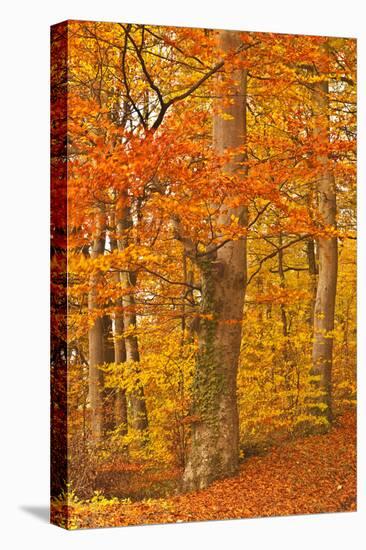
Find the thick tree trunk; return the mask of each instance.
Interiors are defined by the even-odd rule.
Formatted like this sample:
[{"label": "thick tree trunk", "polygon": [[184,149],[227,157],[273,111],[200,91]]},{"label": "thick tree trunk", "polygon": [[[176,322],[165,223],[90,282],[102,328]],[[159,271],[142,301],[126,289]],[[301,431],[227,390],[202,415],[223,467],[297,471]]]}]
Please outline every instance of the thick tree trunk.
[{"label": "thick tree trunk", "polygon": [[[325,420],[320,426],[326,427],[332,418],[331,399],[331,383],[333,352],[333,336],[336,293],[338,260],[337,237],[325,236],[319,236],[318,243],[319,271],[314,314],[314,337],[312,358],[313,362],[311,375],[315,377],[312,384],[313,390],[310,407],[311,413]],[[334,175],[329,167],[328,155],[324,154],[319,157],[320,172],[317,183],[317,193],[319,214],[321,223],[328,227],[336,228],[336,192]],[[328,82],[321,82],[314,85],[313,93],[314,109],[317,122],[315,132],[326,144],[329,140],[328,121]]]},{"label": "thick tree trunk", "polygon": [[[103,403],[102,398],[103,374],[100,368],[104,361],[104,333],[103,318],[98,312],[100,305],[98,302],[98,286],[100,285],[101,277],[100,272],[96,271],[90,276],[90,289],[88,299],[88,309],[89,313],[92,318],[96,317],[89,331],[88,337],[89,341],[89,399],[91,415],[90,419],[91,441],[92,445],[98,445],[102,437],[103,423]],[[94,259],[104,254],[105,242],[105,230],[106,222],[105,215],[102,209],[96,213],[96,221],[91,253],[91,258]]]},{"label": "thick tree trunk", "polygon": [[[235,474],[238,470],[239,454],[239,425],[237,405],[236,382],[241,339],[242,318],[246,283],[246,240],[243,238],[226,244],[200,262],[202,277],[202,291],[201,318],[198,333],[199,349],[194,378],[191,440],[183,480],[184,490],[193,490],[205,487],[214,480]],[[233,82],[230,92],[231,102],[228,106],[224,99],[218,101],[217,107],[231,116],[223,117],[218,114],[214,115],[213,128],[214,148],[220,155],[229,149],[244,146],[246,131],[246,75],[244,71],[236,69],[231,75]],[[221,207],[217,225],[222,226],[229,224],[232,215],[236,216],[242,226],[247,226],[247,211],[246,207],[234,208]],[[220,31],[220,46],[224,52],[235,52],[241,45],[239,34],[231,31]],[[245,176],[242,163],[245,159],[245,154],[234,156],[224,169],[228,175],[241,174]]]}]

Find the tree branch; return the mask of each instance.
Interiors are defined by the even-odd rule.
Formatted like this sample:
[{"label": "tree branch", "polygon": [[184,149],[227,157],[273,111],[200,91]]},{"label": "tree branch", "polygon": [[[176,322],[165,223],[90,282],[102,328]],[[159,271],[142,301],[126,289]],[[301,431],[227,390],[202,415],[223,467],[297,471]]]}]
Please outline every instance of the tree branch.
[{"label": "tree branch", "polygon": [[284,245],[281,247],[276,247],[276,250],[260,260],[258,268],[253,273],[249,278],[247,282],[248,286],[252,280],[260,271],[262,267],[263,263],[274,257],[281,251],[288,248],[293,245],[303,240],[308,237],[308,235],[304,235],[302,236],[297,238]]}]

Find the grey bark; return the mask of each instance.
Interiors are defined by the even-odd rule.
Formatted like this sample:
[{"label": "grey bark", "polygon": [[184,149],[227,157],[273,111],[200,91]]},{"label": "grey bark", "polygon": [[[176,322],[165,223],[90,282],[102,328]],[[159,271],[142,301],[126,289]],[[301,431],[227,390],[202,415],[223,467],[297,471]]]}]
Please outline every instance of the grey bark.
[{"label": "grey bark", "polygon": [[[114,362],[118,365],[124,364],[126,361],[126,350],[124,336],[123,304],[121,298],[117,298],[116,303],[117,309],[114,315],[113,347],[114,349]],[[128,431],[127,402],[126,392],[123,388],[116,388],[114,391],[113,410],[114,428],[120,428],[121,435],[126,435]],[[118,243],[116,237],[112,234],[110,237],[110,247],[112,254],[118,247]],[[121,282],[121,275],[119,271],[114,272],[114,279],[117,284]],[[115,215],[111,214],[110,225],[116,233]]]},{"label": "grey bark", "polygon": [[[126,357],[126,362],[133,362],[137,380],[136,389],[127,396],[131,407],[131,424],[133,428],[143,431],[148,428],[148,417],[143,385],[139,382],[140,362],[140,358],[138,341],[137,337],[134,333],[137,324],[135,306],[135,299],[136,275],[133,271],[121,272],[121,280],[126,291],[127,291],[122,300],[123,306],[123,316],[124,330],[126,334],[124,339],[125,343]],[[124,204],[117,212],[117,221],[118,249],[124,250],[128,243],[128,232],[131,228],[133,224],[131,212],[128,203],[128,196],[121,197]]]},{"label": "grey bark", "polygon": [[[103,402],[102,398],[103,374],[99,367],[103,365],[104,359],[104,335],[103,318],[100,314],[95,320],[88,333],[89,347],[89,392],[90,416],[91,441],[92,445],[97,445],[101,442],[103,427]],[[105,244],[105,230],[106,222],[104,210],[101,208],[96,212],[95,228],[91,251],[91,258],[94,259],[104,254]],[[88,299],[88,310],[90,315],[94,315],[95,311],[99,309],[98,298],[98,286],[101,281],[101,274],[96,270],[90,277],[90,289]]]},{"label": "grey bark", "polygon": [[[128,429],[127,406],[126,391],[120,387],[116,391],[114,405],[114,409],[115,427],[121,427],[121,435],[127,434]],[[123,335],[124,329],[123,316],[120,312],[115,315],[115,331],[114,329],[115,336],[114,341],[115,363],[118,365],[122,364],[126,362],[126,352],[125,343]]]},{"label": "grey bark", "polygon": [[309,237],[307,241],[307,250],[306,248],[307,255],[309,275],[309,282],[310,302],[308,320],[309,323],[313,330],[314,324],[314,313],[316,297],[317,289],[317,280],[318,270],[315,252],[315,243],[313,238]]},{"label": "grey bark", "polygon": [[[314,313],[314,336],[312,358],[313,362],[311,375],[317,378],[312,382],[313,394],[310,406],[310,410],[314,415],[321,416],[328,422],[332,420],[331,397],[333,351],[333,336],[335,308],[338,264],[338,256],[337,237],[322,236],[318,237],[318,251],[319,271]],[[317,183],[318,210],[321,223],[329,227],[336,228],[336,198],[335,177],[329,165],[328,155],[322,154],[318,160],[321,167]],[[313,93],[314,113],[318,121],[314,133],[321,138],[329,140],[328,121],[328,83],[324,81],[313,85]],[[325,421],[324,426],[328,425]]]},{"label": "grey bark", "polygon": [[[236,380],[241,340],[242,318],[247,275],[246,260],[246,239],[242,238],[235,241],[229,241],[214,253],[208,255],[200,261],[202,285],[201,319],[198,331],[199,352],[194,375],[191,439],[183,479],[183,488],[188,491],[204,488],[214,480],[235,474],[238,470],[239,458],[239,427],[236,390],[237,386]],[[218,114],[214,115],[213,126],[213,145],[218,154],[222,154],[228,149],[244,146],[246,133],[246,73],[240,69],[234,69],[231,74],[233,82],[230,92],[231,105],[224,104],[225,98],[217,100],[217,107],[231,116],[224,119]],[[218,217],[219,227],[230,223],[231,215],[238,217],[240,226],[247,226],[247,207],[228,208],[221,207]],[[230,31],[220,31],[219,36],[220,46],[224,53],[236,51],[241,44],[239,33]],[[241,164],[246,159],[244,154],[238,154],[223,168],[228,175],[236,174],[245,177],[245,170]]]},{"label": "grey bark", "polygon": [[[279,238],[278,261],[278,269],[280,280],[280,287],[285,290],[285,286],[284,262],[284,252],[282,248],[283,244],[282,234],[280,234]],[[285,305],[282,302],[280,305],[282,325],[283,329],[283,336],[286,337],[289,335],[288,326],[287,314]],[[288,351],[286,348],[285,356],[285,360],[288,360]]]},{"label": "grey bark", "polygon": [[[117,395],[115,388],[109,388],[103,387],[103,432],[105,433],[115,429],[117,422],[115,415],[115,402]],[[108,315],[103,316],[104,338],[104,363],[108,364],[112,364],[116,362],[114,336],[112,326],[112,318]]]}]

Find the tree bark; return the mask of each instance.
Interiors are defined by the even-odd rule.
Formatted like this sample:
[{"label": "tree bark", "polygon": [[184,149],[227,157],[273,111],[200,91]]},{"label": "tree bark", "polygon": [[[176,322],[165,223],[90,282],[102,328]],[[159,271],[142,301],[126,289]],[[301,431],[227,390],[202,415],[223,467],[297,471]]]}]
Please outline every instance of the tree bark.
[{"label": "tree bark", "polygon": [[[126,393],[124,389],[118,388],[116,391],[114,405],[114,411],[115,427],[121,427],[121,435],[126,435],[128,430],[127,405]],[[116,313],[115,317],[114,340],[115,362],[118,365],[122,364],[126,362],[126,352],[125,343],[123,335],[124,330],[123,315],[120,313]]]},{"label": "tree bark", "polygon": [[[114,389],[103,387],[102,393],[103,399],[103,432],[105,433],[114,429],[115,427],[115,407],[114,405],[116,393]],[[104,341],[104,363],[109,364],[115,363],[115,354],[112,324],[112,318],[108,315],[103,315]]]},{"label": "tree bark", "polygon": [[[124,336],[123,303],[120,297],[116,301],[117,310],[114,314],[113,347],[114,349],[114,362],[118,365],[124,364],[126,361],[126,350]],[[120,428],[120,435],[126,435],[128,431],[127,403],[126,392],[123,388],[116,388],[114,391],[113,410],[114,428]],[[118,249],[118,242],[116,236],[116,222],[114,212],[110,218],[110,225],[115,233],[110,235],[110,249],[112,253]],[[121,281],[121,275],[119,271],[114,272],[114,280],[118,285]]]},{"label": "tree bark", "polygon": [[[127,291],[122,300],[123,306],[123,318],[124,330],[126,334],[124,339],[125,343],[126,357],[126,362],[133,362],[137,379],[136,389],[127,396],[131,406],[131,426],[141,431],[145,431],[148,427],[148,418],[146,404],[143,387],[138,378],[140,370],[140,358],[138,340],[135,333],[136,325],[135,298],[134,296],[136,284],[136,274],[132,271],[121,273],[121,280],[124,286]],[[127,234],[133,223],[127,195],[125,195],[120,198],[124,202],[117,211],[117,221],[118,247],[121,251],[128,245],[128,238]]]},{"label": "tree bark", "polygon": [[315,305],[317,290],[317,280],[318,270],[315,252],[315,243],[313,238],[309,237],[307,241],[307,253],[309,276],[309,292],[311,297],[310,302],[308,318],[309,325],[314,329],[314,315]]},{"label": "tree bark", "polygon": [[[279,236],[278,261],[278,269],[280,280],[280,285],[281,289],[285,289],[286,284],[285,283],[284,264],[284,252],[282,248],[283,244],[282,233]],[[281,301],[280,307],[283,332],[283,336],[286,338],[289,335],[288,326],[287,314],[285,305]],[[286,344],[285,357],[286,362],[289,360],[288,355],[288,347]]]},{"label": "tree bark", "polygon": [[[98,287],[101,281],[101,275],[98,270],[95,270],[90,277],[90,289],[88,299],[88,308],[89,314],[92,318],[97,315],[88,333],[89,347],[89,399],[91,414],[90,422],[91,436],[91,444],[97,446],[100,442],[102,437],[103,423],[103,405],[102,396],[103,374],[100,368],[104,361],[104,335],[103,318],[98,312],[99,307],[98,300]],[[95,227],[91,252],[91,258],[94,259],[104,254],[105,244],[105,231],[106,221],[104,209],[100,208],[96,214]]]},{"label": "tree bark", "polygon": [[[331,384],[333,353],[333,335],[338,265],[338,256],[337,237],[328,235],[318,237],[319,272],[314,313],[314,334],[311,376],[315,378],[312,383],[312,396],[310,406],[311,413],[325,420],[318,426],[326,428],[332,419],[331,398]],[[326,227],[336,228],[336,200],[335,177],[329,166],[328,154],[321,154],[318,159],[320,170],[317,185],[318,208],[321,223]],[[324,81],[313,85],[313,98],[316,121],[315,135],[325,142],[329,143],[328,114],[329,110],[328,93],[328,83]]]},{"label": "tree bark", "polygon": [[[126,357],[126,361],[134,363],[135,373],[137,377],[137,383],[134,392],[130,393],[128,397],[131,405],[131,423],[134,428],[144,432],[148,427],[148,420],[146,404],[144,393],[144,389],[139,379],[140,367],[140,358],[138,340],[136,334],[127,332],[125,337]],[[122,275],[126,288],[130,290],[128,294],[124,296],[123,300],[124,314],[124,323],[126,331],[136,331],[136,318],[135,307],[134,288],[136,284],[136,279],[134,273],[130,272]]]},{"label": "tree bark", "polygon": [[[246,239],[242,239],[228,242],[215,252],[200,260],[202,287],[201,317],[198,332],[199,349],[194,376],[191,439],[186,466],[183,477],[183,487],[186,491],[204,488],[214,480],[235,474],[238,470],[239,456],[239,425],[237,405],[236,382],[241,339],[243,308],[247,276],[246,271]],[[234,69],[230,75],[232,79],[230,94],[231,102],[228,106],[224,98],[218,99],[216,107],[230,116],[224,117],[215,113],[213,123],[213,147],[220,155],[227,150],[245,146],[246,126],[246,73],[240,69]],[[229,208],[221,207],[218,217],[218,226],[230,224],[232,214],[237,217],[241,226],[247,226],[247,207]],[[239,33],[228,31],[220,31],[219,36],[220,46],[224,54],[237,50],[241,43]],[[245,169],[241,163],[245,160],[245,154],[236,154],[224,168],[225,173],[245,178]]]}]

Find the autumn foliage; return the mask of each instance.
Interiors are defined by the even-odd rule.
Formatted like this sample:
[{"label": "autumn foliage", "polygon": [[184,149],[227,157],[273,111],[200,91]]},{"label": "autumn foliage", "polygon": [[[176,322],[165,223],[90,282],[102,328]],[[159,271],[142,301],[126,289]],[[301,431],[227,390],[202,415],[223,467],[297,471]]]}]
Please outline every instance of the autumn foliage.
[{"label": "autumn foliage", "polygon": [[348,413],[339,420],[331,433],[324,436],[314,436],[287,443],[259,456],[251,457],[245,460],[237,477],[214,483],[210,488],[200,492],[167,498],[149,499],[139,502],[133,502],[129,499],[105,498],[98,492],[88,501],[80,500],[73,494],[69,495],[68,508],[62,497],[56,501],[53,509],[54,521],[70,528],[80,528],[163,523],[176,523],[192,521],[259,517],[330,512],[354,511],[356,507],[355,456],[355,418],[352,413]]},{"label": "autumn foliage", "polygon": [[353,510],[355,506],[355,438],[354,409],[356,402],[355,328],[356,318],[355,276],[356,144],[356,45],[353,39],[70,21],[51,28],[51,119],[52,463],[52,521],[67,528],[90,527]]}]

